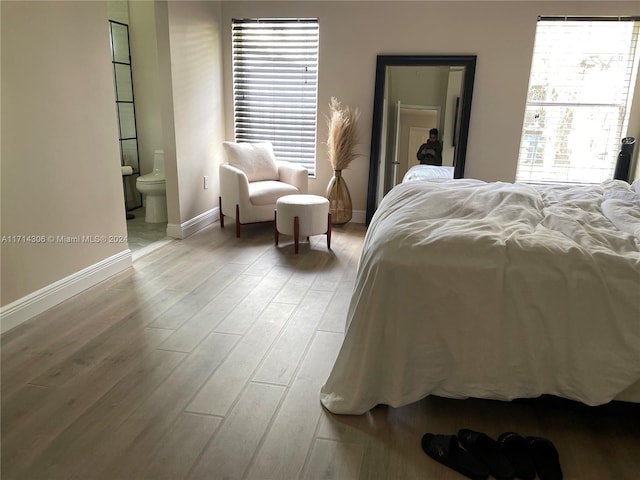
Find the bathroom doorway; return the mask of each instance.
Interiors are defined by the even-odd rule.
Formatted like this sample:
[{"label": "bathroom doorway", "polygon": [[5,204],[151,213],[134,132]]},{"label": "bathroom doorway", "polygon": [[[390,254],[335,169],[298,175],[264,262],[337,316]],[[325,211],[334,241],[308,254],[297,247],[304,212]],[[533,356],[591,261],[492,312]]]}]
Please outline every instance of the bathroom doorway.
[{"label": "bathroom doorway", "polygon": [[145,207],[143,203],[143,197],[136,187],[136,180],[141,175],[138,140],[138,132],[135,107],[133,75],[130,44],[129,27],[127,23],[109,19],[110,42],[114,80],[120,149],[124,199],[127,221],[128,245],[134,255],[160,245],[167,239],[166,233],[167,223],[149,223],[145,221]]}]

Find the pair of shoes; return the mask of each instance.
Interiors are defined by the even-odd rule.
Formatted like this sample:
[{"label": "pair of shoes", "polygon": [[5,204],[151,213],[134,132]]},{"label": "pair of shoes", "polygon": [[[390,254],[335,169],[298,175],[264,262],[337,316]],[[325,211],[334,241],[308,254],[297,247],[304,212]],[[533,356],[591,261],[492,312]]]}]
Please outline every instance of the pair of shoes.
[{"label": "pair of shoes", "polygon": [[541,480],[562,480],[563,476],[559,460],[559,454],[551,441],[541,437],[524,437],[514,432],[504,432],[496,441],[484,433],[466,429],[460,429],[457,436],[427,433],[422,438],[422,448],[425,453],[437,461],[474,480],[486,480],[490,475],[499,480],[510,480],[517,478],[524,480],[534,480],[537,474]]},{"label": "pair of shoes", "polygon": [[449,467],[465,476],[474,480],[484,480],[488,478],[490,473],[488,467],[465,450],[461,448],[455,435],[438,434],[426,433],[422,438],[421,444],[424,452],[433,459]]},{"label": "pair of shoes", "polygon": [[491,475],[498,480],[511,480],[515,478],[515,470],[496,441],[484,433],[462,428],[457,435],[437,435],[429,433],[425,434],[422,439],[422,448],[425,453],[437,461],[472,479],[479,480],[487,479]]},{"label": "pair of shoes", "polygon": [[547,439],[540,437],[527,437],[526,439],[514,432],[505,432],[497,439],[500,446],[515,468],[517,477],[526,480],[533,480],[536,476],[536,471],[541,480],[562,480],[563,476],[559,460],[559,455],[553,443]]}]

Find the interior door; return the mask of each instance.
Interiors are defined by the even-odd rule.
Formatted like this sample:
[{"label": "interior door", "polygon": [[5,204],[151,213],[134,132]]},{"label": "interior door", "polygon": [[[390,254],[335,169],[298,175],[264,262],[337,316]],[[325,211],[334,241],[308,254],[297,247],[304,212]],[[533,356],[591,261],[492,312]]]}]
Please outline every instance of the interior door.
[{"label": "interior door", "polygon": [[408,169],[418,164],[416,153],[421,145],[426,141],[429,136],[429,129],[438,127],[440,118],[440,110],[436,107],[403,105],[401,116],[400,137],[399,160],[397,180],[401,182]]},{"label": "interior door", "polygon": [[425,141],[429,136],[429,132],[430,128],[426,127],[415,127],[413,126],[409,128],[409,141],[407,153],[407,163],[409,168],[419,163],[417,158],[416,153],[420,147]]}]

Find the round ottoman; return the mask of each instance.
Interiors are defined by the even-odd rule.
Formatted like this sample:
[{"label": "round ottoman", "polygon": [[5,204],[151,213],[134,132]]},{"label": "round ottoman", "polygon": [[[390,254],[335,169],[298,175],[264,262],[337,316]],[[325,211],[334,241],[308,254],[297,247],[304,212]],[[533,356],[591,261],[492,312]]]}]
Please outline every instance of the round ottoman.
[{"label": "round ottoman", "polygon": [[278,245],[280,233],[294,236],[295,254],[299,252],[299,238],[322,234],[327,234],[327,248],[330,249],[331,227],[331,218],[329,212],[329,202],[325,197],[309,194],[297,194],[280,197],[276,202],[275,219],[275,244]]}]

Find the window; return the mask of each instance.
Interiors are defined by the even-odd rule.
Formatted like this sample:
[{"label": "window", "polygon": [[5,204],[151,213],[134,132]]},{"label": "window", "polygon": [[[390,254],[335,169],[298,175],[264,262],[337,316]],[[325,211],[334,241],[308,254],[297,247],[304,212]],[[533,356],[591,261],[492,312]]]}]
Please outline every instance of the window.
[{"label": "window", "polygon": [[637,18],[604,18],[600,19],[560,18],[541,18],[537,26],[532,65],[516,180],[526,182],[551,182],[596,183],[612,178],[622,139],[626,133],[633,90],[638,69],[638,34],[640,23]]},{"label": "window", "polygon": [[252,142],[269,141],[273,143],[276,159],[300,164],[308,169],[310,175],[315,175],[316,141],[318,42],[319,36],[318,19],[234,19],[232,31],[235,139],[239,142]]}]

